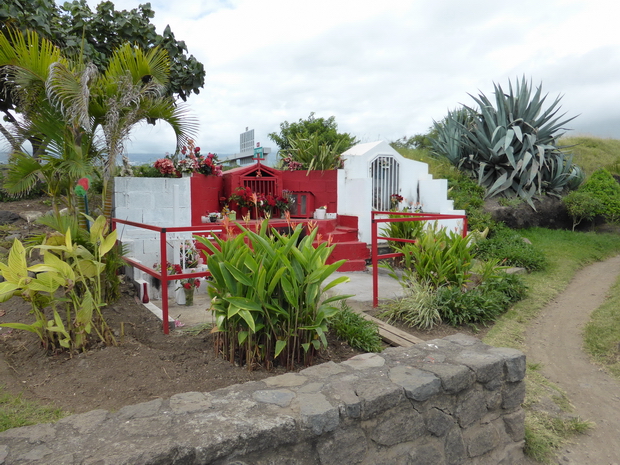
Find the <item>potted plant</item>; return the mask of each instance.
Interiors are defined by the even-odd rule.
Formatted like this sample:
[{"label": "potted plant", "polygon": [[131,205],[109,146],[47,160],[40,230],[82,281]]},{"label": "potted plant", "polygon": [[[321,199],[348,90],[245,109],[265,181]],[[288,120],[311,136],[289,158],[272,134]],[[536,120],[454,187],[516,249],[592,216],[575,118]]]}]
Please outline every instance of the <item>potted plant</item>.
[{"label": "potted plant", "polygon": [[315,219],[320,220],[321,220],[325,219],[326,213],[326,209],[327,209],[326,205],[320,207],[315,210]]}]

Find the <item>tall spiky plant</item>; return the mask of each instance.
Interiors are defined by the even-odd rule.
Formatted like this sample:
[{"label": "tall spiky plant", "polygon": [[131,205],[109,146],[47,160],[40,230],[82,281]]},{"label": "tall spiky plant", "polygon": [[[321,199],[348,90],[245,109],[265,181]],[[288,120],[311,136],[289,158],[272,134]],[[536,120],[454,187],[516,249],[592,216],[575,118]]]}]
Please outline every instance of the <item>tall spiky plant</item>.
[{"label": "tall spiky plant", "polygon": [[455,166],[471,175],[485,189],[487,197],[503,196],[524,198],[533,208],[533,196],[541,194],[559,195],[565,190],[577,186],[583,178],[581,169],[572,164],[572,158],[563,152],[557,141],[563,134],[564,125],[575,118],[563,119],[564,114],[558,115],[560,96],[548,108],[543,109],[547,96],[542,96],[542,85],[532,94],[532,86],[524,78],[514,86],[509,81],[509,92],[505,93],[500,85],[494,84],[495,103],[482,94],[473,98],[479,109],[465,106],[460,110],[449,114],[442,124],[434,123],[439,136],[433,140],[434,152],[449,159]]}]

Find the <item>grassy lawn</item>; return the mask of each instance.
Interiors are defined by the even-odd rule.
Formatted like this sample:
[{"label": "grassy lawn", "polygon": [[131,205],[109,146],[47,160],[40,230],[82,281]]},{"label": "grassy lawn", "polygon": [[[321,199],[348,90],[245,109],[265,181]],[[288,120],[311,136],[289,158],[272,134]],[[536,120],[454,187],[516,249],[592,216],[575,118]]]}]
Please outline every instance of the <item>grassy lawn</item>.
[{"label": "grassy lawn", "polygon": [[8,395],[0,385],[0,432],[13,428],[35,424],[56,421],[67,415],[63,411],[51,407],[43,406],[37,404],[23,399],[19,396]]}]

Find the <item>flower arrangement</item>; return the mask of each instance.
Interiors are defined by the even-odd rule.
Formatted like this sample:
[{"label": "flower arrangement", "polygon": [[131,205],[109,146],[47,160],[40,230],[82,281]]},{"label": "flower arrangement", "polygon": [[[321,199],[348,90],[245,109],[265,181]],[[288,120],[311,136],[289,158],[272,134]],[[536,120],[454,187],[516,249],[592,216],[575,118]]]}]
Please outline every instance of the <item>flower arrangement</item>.
[{"label": "flower arrangement", "polygon": [[390,199],[390,205],[392,210],[398,209],[399,204],[404,200],[403,196],[402,196],[398,194],[391,194]]},{"label": "flower arrangement", "polygon": [[290,202],[288,196],[285,194],[289,191],[283,191],[281,196],[277,196],[275,199],[275,205],[278,210],[282,213],[289,210],[290,206]]},{"label": "flower arrangement", "polygon": [[325,205],[321,206],[319,206],[318,209],[326,210],[327,208],[327,206]]},{"label": "flower arrangement", "polygon": [[187,144],[181,148],[181,154],[185,157],[180,159],[174,156],[167,154],[164,158],[158,159],[153,166],[163,175],[167,177],[178,177],[183,173],[200,173],[206,175],[223,176],[222,168],[216,154],[208,152],[207,156],[200,155],[201,148],[194,145],[194,141],[190,139]]},{"label": "flower arrangement", "polygon": [[167,176],[177,176],[177,171],[173,160],[167,154],[165,158],[158,159],[154,164],[155,169],[157,169],[162,175]]},{"label": "flower arrangement", "polygon": [[230,201],[234,201],[239,207],[244,208],[250,208],[255,206],[252,190],[248,187],[244,187],[238,186],[234,191],[229,198]]},{"label": "flower arrangement", "polygon": [[219,219],[221,218],[221,213],[217,212],[212,212],[208,213],[209,222],[215,222]]},{"label": "flower arrangement", "polygon": [[285,168],[290,171],[295,171],[304,169],[303,168],[303,164],[299,162],[294,160],[291,154],[288,154],[288,156],[282,158],[282,163]]}]

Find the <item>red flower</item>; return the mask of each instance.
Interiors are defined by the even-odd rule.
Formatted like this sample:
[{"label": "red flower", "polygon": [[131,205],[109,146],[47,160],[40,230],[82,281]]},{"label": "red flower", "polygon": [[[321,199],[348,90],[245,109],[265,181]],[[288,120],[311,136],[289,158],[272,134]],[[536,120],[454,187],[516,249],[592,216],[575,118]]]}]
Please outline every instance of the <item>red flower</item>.
[{"label": "red flower", "polygon": [[183,287],[186,289],[191,289],[191,284],[188,282],[187,282],[183,284]]},{"label": "red flower", "polygon": [[180,265],[176,264],[174,265],[175,273],[176,274],[182,274],[182,269]]},{"label": "red flower", "polygon": [[199,287],[200,283],[199,279],[196,279],[194,282],[194,286],[197,287]]},{"label": "red flower", "polygon": [[196,147],[194,151],[195,153],[199,153],[200,151],[200,147]]}]

